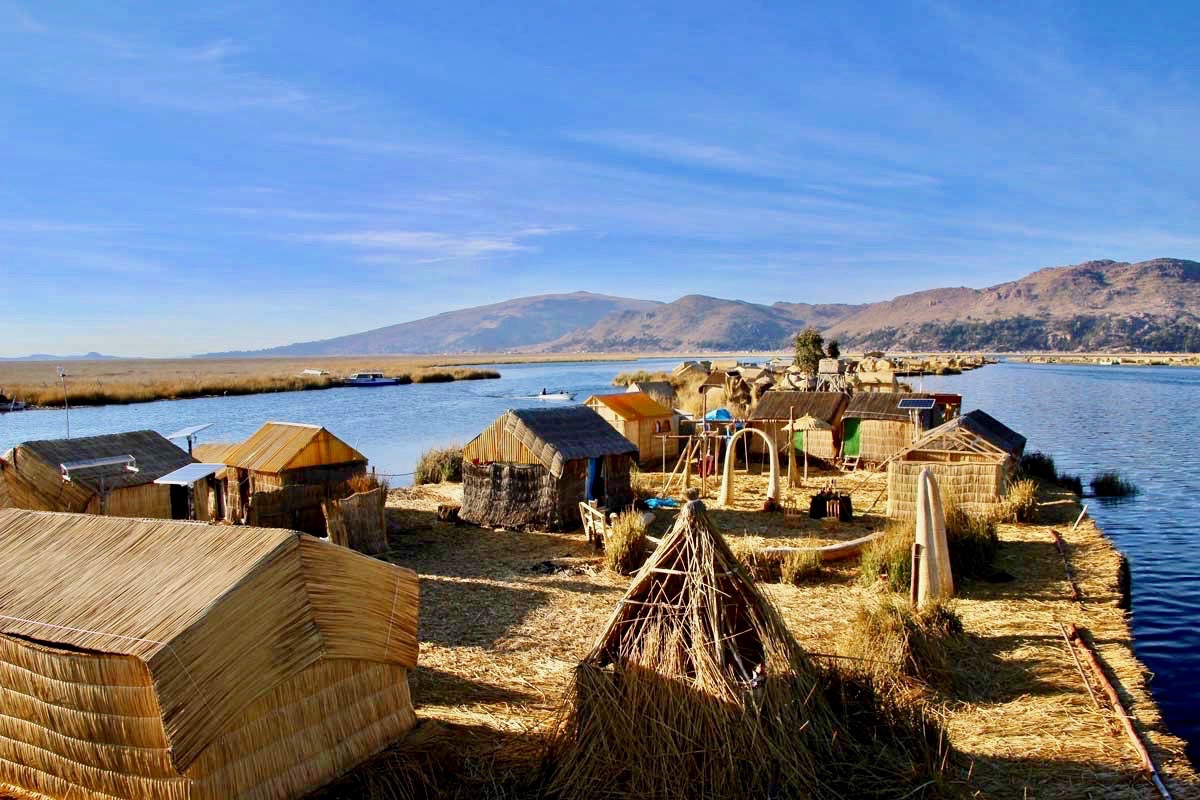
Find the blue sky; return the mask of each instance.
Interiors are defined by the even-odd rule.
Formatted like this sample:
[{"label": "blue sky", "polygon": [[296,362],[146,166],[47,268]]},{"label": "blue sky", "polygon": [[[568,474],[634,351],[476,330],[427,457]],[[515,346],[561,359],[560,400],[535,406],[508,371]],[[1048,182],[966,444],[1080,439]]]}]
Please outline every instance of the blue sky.
[{"label": "blue sky", "polygon": [[937,285],[991,285],[1046,266],[1106,257],[1124,260],[1200,256],[1200,171],[1197,39],[1200,17],[1191,3],[659,3],[206,3],[0,2],[0,355],[90,350],[155,356],[265,346],[346,333],[519,295],[581,289],[665,300],[695,292],[762,302],[870,301]]}]

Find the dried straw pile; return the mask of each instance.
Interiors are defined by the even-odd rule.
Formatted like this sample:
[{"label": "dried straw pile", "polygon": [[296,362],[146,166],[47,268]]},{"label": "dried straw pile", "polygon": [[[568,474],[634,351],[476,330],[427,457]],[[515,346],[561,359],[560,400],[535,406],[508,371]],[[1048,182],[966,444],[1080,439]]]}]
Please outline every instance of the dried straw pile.
[{"label": "dried straw pile", "polygon": [[549,793],[560,798],[834,797],[937,796],[945,786],[938,766],[943,762],[936,733],[917,712],[884,707],[868,684],[854,682],[813,662],[792,638],[772,605],[758,591],[709,519],[701,502],[687,504],[672,530],[634,580],[588,658],[577,668],[550,752]]},{"label": "dried straw pile", "polygon": [[9,510],[0,512],[0,787],[14,787],[22,796],[189,799],[298,797],[347,770],[406,732],[415,722],[406,679],[417,657],[417,581],[414,573],[290,531]]}]

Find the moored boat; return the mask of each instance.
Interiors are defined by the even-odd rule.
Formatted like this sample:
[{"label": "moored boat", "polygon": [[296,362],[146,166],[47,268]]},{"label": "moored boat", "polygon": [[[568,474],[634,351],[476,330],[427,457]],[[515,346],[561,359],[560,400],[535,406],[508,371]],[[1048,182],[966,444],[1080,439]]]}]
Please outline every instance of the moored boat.
[{"label": "moored boat", "polygon": [[553,401],[569,401],[574,399],[574,394],[563,390],[557,390],[553,392],[548,392],[544,387],[541,392],[535,396],[538,400]]},{"label": "moored boat", "polygon": [[398,385],[400,382],[398,379],[389,377],[380,372],[360,372],[349,375],[343,382],[345,386],[365,387],[388,386]]}]

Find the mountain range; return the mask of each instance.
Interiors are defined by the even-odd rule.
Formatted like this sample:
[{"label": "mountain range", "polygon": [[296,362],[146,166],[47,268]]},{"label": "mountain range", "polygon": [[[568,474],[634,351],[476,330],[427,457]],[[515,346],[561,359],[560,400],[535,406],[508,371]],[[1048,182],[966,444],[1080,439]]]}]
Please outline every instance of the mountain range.
[{"label": "mountain range", "polygon": [[963,287],[934,289],[869,304],[816,304],[781,302],[768,305],[691,294],[667,303],[580,292],[527,297],[461,310],[345,336],[249,352],[209,354],[215,356],[279,356],[527,352],[665,352],[746,351],[786,349],[797,330],[812,326],[849,348],[891,350],[1062,351],[1083,350],[1200,351],[1200,262],[1162,258],[1135,263],[1104,260],[1038,270],[1021,279],[981,289]]}]

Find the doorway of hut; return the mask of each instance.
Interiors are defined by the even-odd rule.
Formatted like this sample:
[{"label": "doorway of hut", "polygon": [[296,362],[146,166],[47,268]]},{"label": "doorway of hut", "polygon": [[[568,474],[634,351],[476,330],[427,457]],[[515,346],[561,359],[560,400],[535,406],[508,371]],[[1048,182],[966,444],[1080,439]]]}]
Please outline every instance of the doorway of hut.
[{"label": "doorway of hut", "polygon": [[602,458],[588,458],[585,488],[585,499],[590,502],[594,500],[604,501],[607,496]]},{"label": "doorway of hut", "polygon": [[187,486],[175,485],[169,485],[169,496],[172,520],[186,520],[190,519],[189,506],[189,489]]}]

